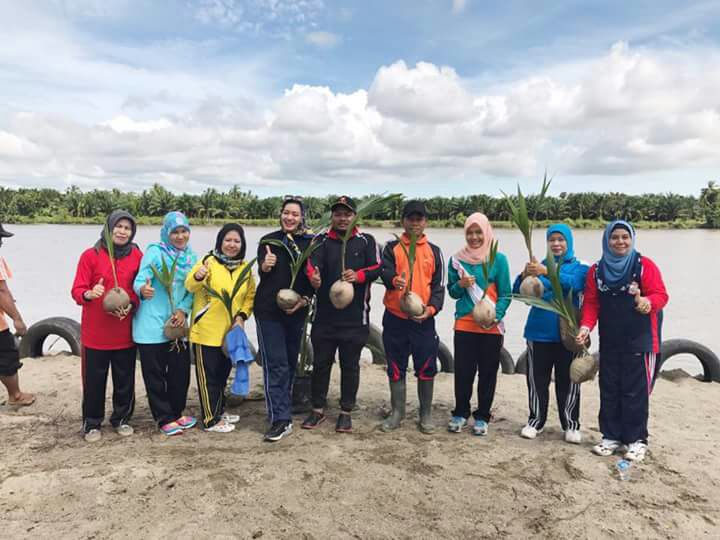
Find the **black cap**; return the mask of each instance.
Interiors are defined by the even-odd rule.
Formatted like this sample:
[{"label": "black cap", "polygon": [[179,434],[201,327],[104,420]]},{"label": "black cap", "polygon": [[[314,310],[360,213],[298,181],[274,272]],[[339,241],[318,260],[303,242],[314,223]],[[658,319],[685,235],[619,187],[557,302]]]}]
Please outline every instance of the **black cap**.
[{"label": "black cap", "polygon": [[347,196],[341,196],[332,204],[331,208],[331,212],[335,210],[336,208],[340,207],[344,207],[350,210],[351,212],[356,213],[356,206],[354,200]]},{"label": "black cap", "polygon": [[405,218],[413,214],[418,214],[423,217],[427,217],[427,210],[425,204],[421,201],[416,200],[412,200],[407,202],[403,208],[402,213],[402,218]]},{"label": "black cap", "polygon": [[14,233],[12,233],[8,231],[5,230],[2,224],[0,224],[0,238],[8,238],[14,236]]}]

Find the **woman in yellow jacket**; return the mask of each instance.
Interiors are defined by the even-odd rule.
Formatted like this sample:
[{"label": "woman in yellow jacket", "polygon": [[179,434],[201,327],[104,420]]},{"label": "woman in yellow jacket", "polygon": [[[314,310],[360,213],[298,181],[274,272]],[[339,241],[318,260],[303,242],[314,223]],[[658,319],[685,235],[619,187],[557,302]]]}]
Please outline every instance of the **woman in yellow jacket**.
[{"label": "woman in yellow jacket", "polygon": [[205,284],[220,293],[223,289],[230,292],[247,264],[244,260],[246,249],[245,235],[241,225],[231,223],[223,226],[217,236],[215,249],[198,262],[188,274],[185,283],[187,290],[194,294],[190,340],[194,347],[197,382],[205,431],[224,433],[232,432],[240,416],[224,413],[225,390],[232,363],[222,350],[223,339],[233,324],[242,327],[251,314],[255,295],[255,281],[251,274],[232,301],[232,321],[223,303],[208,293]]}]

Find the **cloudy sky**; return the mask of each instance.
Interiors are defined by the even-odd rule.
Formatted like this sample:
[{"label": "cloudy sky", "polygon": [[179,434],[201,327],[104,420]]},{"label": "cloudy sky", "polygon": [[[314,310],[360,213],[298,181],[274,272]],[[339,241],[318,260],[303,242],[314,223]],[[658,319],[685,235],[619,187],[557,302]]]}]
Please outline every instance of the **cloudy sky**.
[{"label": "cloudy sky", "polygon": [[680,2],[673,0],[559,0],[554,2],[471,0],[0,0],[0,186],[27,186],[142,189],[158,181],[173,191],[199,192],[211,185],[223,191],[235,184],[263,195],[290,193],[320,194],[343,192],[355,194],[393,190],[412,195],[458,195],[512,189],[516,182],[534,191],[545,168],[556,177],[552,191],[696,192],[720,172],[720,1]]}]

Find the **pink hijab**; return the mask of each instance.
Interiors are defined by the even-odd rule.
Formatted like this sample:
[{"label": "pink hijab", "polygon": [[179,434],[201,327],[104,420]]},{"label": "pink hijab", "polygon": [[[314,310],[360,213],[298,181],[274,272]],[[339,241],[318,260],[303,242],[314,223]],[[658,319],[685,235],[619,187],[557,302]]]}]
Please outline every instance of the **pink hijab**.
[{"label": "pink hijab", "polygon": [[481,247],[474,249],[470,248],[467,244],[455,254],[455,258],[463,262],[474,265],[479,264],[487,260],[490,251],[490,247],[494,239],[494,233],[491,225],[487,217],[479,211],[470,215],[466,220],[464,226],[464,232],[467,234],[468,229],[475,224],[479,226],[484,236],[484,240]]}]

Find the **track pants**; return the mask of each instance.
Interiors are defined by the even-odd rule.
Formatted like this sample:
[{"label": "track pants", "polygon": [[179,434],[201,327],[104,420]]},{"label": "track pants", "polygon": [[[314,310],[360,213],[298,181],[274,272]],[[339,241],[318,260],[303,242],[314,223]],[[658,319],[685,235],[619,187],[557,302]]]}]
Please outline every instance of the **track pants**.
[{"label": "track pants", "polygon": [[311,333],[314,356],[311,387],[312,404],[313,408],[322,409],[326,407],[332,366],[334,362],[336,352],[339,352],[341,375],[341,396],[340,403],[342,412],[350,412],[355,406],[360,376],[359,361],[362,350],[366,344],[369,336],[369,326],[353,327],[336,327],[325,324],[314,324]]},{"label": "track pants", "polygon": [[415,374],[420,380],[432,380],[437,372],[437,362],[439,339],[435,330],[435,320],[432,316],[421,323],[401,318],[386,310],[383,319],[383,333],[382,338],[387,360],[387,373],[391,381],[405,380],[410,355],[412,355]]},{"label": "track pants", "polygon": [[288,318],[287,320],[278,320],[256,319],[257,332],[264,377],[264,389],[268,420],[271,424],[280,421],[290,421],[292,417],[292,388],[301,344],[304,320],[295,321]]},{"label": "track pants", "polygon": [[580,429],[579,415],[580,409],[580,385],[572,382],[570,378],[570,365],[574,357],[573,353],[567,350],[561,343],[549,342],[527,341],[527,365],[526,378],[528,390],[529,415],[528,424],[538,430],[542,429],[546,423],[549,400],[549,387],[553,370],[555,374],[555,394],[561,426],[564,431]]},{"label": "track pants", "polygon": [[136,346],[131,348],[116,350],[101,350],[82,347],[81,372],[83,391],[82,411],[84,432],[88,433],[92,429],[100,429],[105,415],[105,404],[108,370],[111,370],[113,393],[112,399],[113,409],[110,422],[113,427],[129,422],[134,410],[135,398],[134,390],[135,382]]},{"label": "track pants", "polygon": [[452,412],[452,416],[460,416],[467,419],[470,415],[470,401],[477,373],[477,385],[478,407],[473,413],[473,418],[489,422],[491,415],[491,409],[494,398],[503,340],[503,335],[476,333],[456,330],[454,336],[455,364],[454,380],[455,408]]},{"label": "track pants", "polygon": [[629,353],[601,351],[599,376],[600,392],[600,404],[599,423],[603,438],[620,441],[626,445],[640,440],[647,442],[648,434],[649,397],[654,384],[655,369],[659,359],[659,353]]},{"label": "track pants", "polygon": [[185,408],[190,379],[190,357],[189,350],[185,344],[180,345],[179,350],[171,349],[172,342],[154,344],[138,344],[141,362],[141,368],[150,407],[153,417],[160,427],[178,419]]},{"label": "track pants", "polygon": [[215,425],[220,419],[225,409],[225,390],[232,367],[230,359],[226,357],[221,348],[197,344],[193,344],[195,356],[197,384],[203,424],[206,428]]}]

